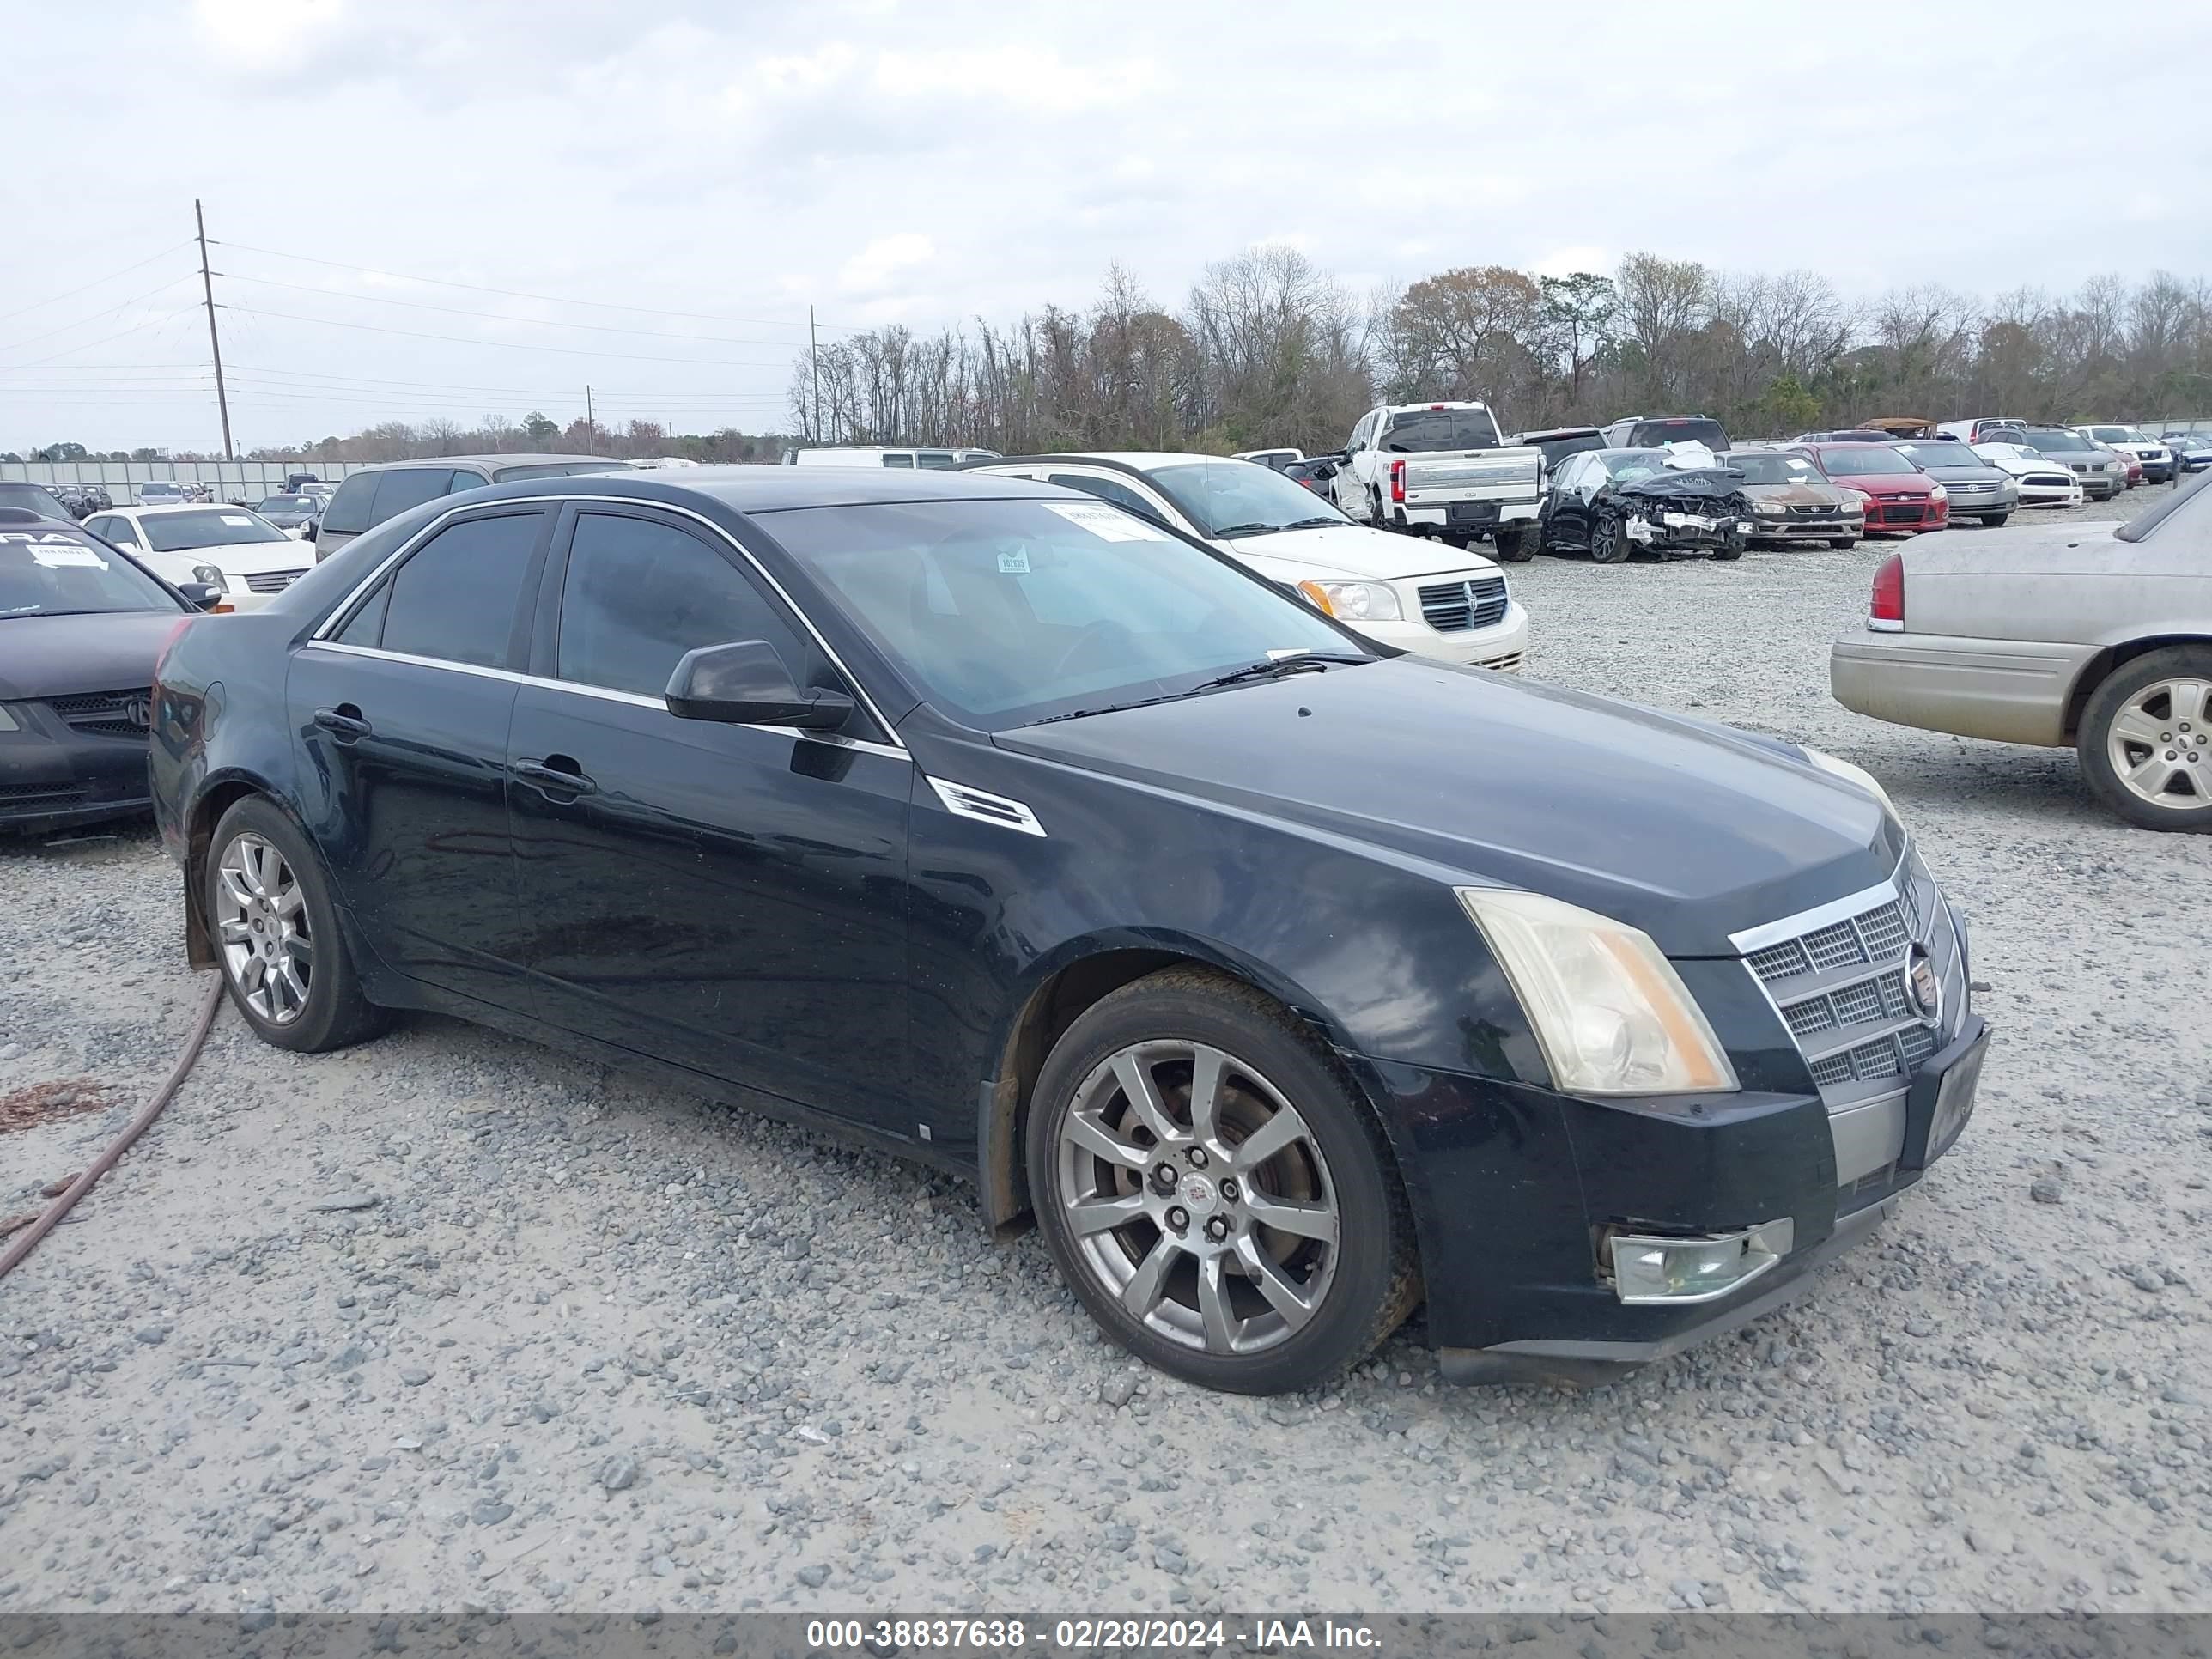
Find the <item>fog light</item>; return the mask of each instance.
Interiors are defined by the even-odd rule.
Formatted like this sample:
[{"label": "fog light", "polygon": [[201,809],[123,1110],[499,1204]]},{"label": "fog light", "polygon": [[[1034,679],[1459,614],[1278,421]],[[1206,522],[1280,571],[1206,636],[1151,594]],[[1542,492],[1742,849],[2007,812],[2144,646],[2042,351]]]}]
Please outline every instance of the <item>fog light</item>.
[{"label": "fog light", "polygon": [[1792,1219],[1784,1218],[1734,1233],[1677,1238],[1615,1233],[1608,1241],[1616,1296],[1625,1304],[1686,1304],[1710,1300],[1735,1291],[1776,1266],[1791,1248],[1795,1233]]}]

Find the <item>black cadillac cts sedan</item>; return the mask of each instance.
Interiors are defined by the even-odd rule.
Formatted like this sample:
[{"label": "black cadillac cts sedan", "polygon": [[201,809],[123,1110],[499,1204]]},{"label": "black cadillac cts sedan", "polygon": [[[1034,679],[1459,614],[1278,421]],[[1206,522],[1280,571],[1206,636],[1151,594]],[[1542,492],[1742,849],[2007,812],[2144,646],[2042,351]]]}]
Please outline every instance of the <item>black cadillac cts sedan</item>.
[{"label": "black cadillac cts sedan", "polygon": [[371,1036],[392,1009],[438,1009],[655,1073],[676,1086],[842,1130],[975,1176],[990,1226],[1035,1218],[1071,1284],[1106,1331],[1154,1365],[1212,1387],[1260,1392],[1310,1386],[1366,1354],[1420,1303],[1449,1377],[1603,1376],[1743,1322],[1863,1233],[1956,1138],[1971,1108],[1986,1032],[1969,1007],[1966,935],[1871,778],[1783,742],[1380,649],[1202,546],[1089,496],[1002,477],[799,468],[536,479],[440,500],[364,534],[257,612],[191,623],[159,667],[151,781],[164,838],[184,867],[190,948],[266,1041],[319,1052]]}]

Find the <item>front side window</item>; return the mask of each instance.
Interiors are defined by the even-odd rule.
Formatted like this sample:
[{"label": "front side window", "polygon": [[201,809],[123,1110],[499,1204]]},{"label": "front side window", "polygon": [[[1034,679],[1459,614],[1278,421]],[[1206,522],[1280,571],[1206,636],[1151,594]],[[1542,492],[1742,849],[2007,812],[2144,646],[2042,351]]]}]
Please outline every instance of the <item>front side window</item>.
[{"label": "front side window", "polygon": [[656,520],[611,514],[584,513],[575,521],[562,587],[555,671],[564,680],[659,699],[682,656],[697,647],[749,640],[766,640],[796,669],[796,637],[782,616],[738,568],[696,535]]},{"label": "front side window", "polygon": [[375,642],[344,635],[347,643],[376,643],[387,651],[478,666],[508,666],[512,635],[545,515],[532,512],[467,520],[447,526],[406,560],[386,585],[389,591],[380,600],[385,611],[380,637]]},{"label": "front side window", "polygon": [[150,546],[156,551],[179,551],[228,545],[290,541],[283,531],[248,510],[210,509],[169,512],[149,516],[141,522]]},{"label": "front side window", "polygon": [[804,508],[760,514],[761,522],[827,591],[848,618],[944,713],[974,727],[993,731],[1164,697],[1195,695],[1211,678],[1279,653],[1365,657],[1359,642],[1261,580],[1105,502],[980,500]]}]

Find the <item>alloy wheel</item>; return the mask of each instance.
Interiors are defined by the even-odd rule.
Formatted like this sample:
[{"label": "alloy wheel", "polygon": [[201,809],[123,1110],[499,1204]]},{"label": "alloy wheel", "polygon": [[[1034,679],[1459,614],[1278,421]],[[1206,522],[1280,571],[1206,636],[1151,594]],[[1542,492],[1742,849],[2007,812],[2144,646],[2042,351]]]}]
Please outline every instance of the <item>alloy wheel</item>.
[{"label": "alloy wheel", "polygon": [[219,860],[215,922],[225,970],[248,1008],[271,1024],[290,1024],[304,1012],[313,980],[313,945],[305,895],[296,874],[276,848],[261,836],[247,831],[230,841]]},{"label": "alloy wheel", "polygon": [[1257,1354],[1291,1340],[1316,1316],[1328,1295],[1338,1266],[1340,1218],[1337,1194],[1316,1137],[1283,1093],[1255,1070],[1221,1049],[1184,1041],[1154,1041],[1124,1048],[1091,1070],[1061,1121],[1054,1164],[1058,1200],[1082,1267],[1147,1330],[1188,1348],[1217,1356]]},{"label": "alloy wheel", "polygon": [[2186,677],[2154,681],[2134,692],[2115,714],[2106,732],[2106,755],[2114,775],[2131,794],[2156,807],[2177,811],[2200,810],[2212,804],[2212,681]]}]

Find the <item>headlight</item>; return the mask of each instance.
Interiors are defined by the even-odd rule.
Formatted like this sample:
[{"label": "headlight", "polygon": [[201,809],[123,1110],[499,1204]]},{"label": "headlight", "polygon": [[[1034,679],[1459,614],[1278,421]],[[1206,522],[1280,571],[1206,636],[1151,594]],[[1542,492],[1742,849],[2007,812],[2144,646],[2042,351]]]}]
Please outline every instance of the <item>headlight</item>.
[{"label": "headlight", "polygon": [[1940,502],[1948,501],[1948,490],[1939,483],[1935,483],[1930,484],[1929,499],[1934,501]]},{"label": "headlight", "polygon": [[1784,504],[1763,500],[1753,501],[1753,513],[1760,515],[1777,516],[1784,514],[1787,509]]},{"label": "headlight", "polygon": [[1801,751],[1808,762],[1820,770],[1858,787],[1873,795],[1892,817],[1901,819],[1894,804],[1881,784],[1869,773],[1856,765],[1808,745],[1799,745]]},{"label": "headlight", "polygon": [[1347,621],[1399,619],[1402,613],[1395,592],[1384,584],[1350,581],[1323,581],[1310,580],[1298,583],[1298,590],[1327,614]]},{"label": "headlight", "polygon": [[201,564],[194,566],[192,574],[194,581],[216,588],[219,591],[227,591],[227,586],[222,570],[210,565]]},{"label": "headlight", "polygon": [[1534,1030],[1558,1089],[1595,1096],[1735,1091],[1741,1085],[1708,1023],[1672,966],[1646,934],[1607,917],[1529,892],[1468,888],[1455,890],[1510,981]]}]

